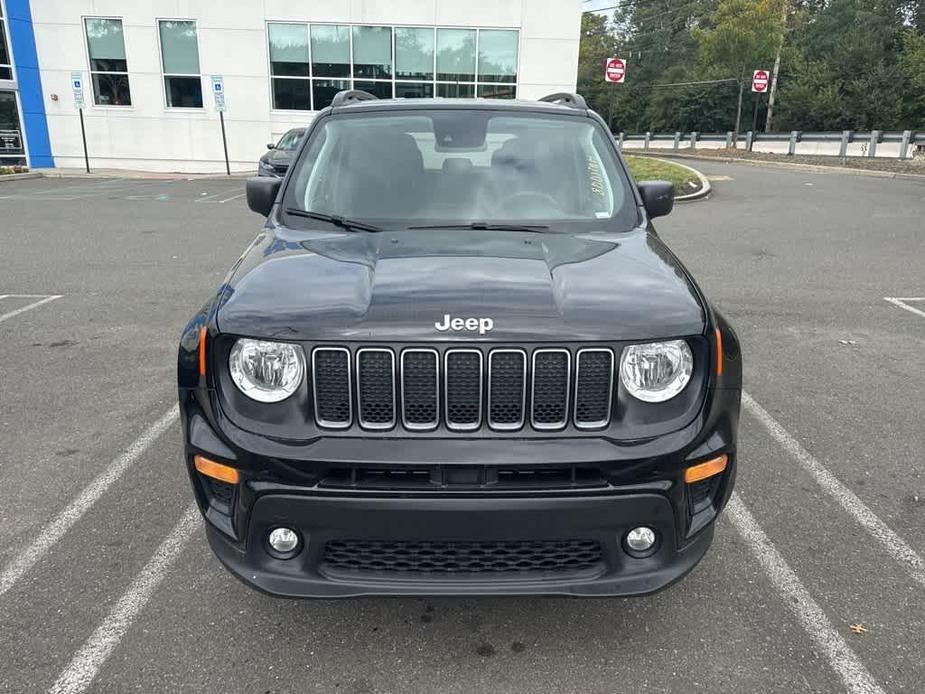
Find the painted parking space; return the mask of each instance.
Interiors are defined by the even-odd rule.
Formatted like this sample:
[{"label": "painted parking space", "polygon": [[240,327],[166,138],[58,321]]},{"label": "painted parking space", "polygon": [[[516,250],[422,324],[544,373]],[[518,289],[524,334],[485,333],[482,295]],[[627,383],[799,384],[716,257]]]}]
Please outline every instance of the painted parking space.
[{"label": "painted parking space", "polygon": [[216,179],[170,178],[153,178],[132,178],[40,179],[7,184],[0,190],[0,200],[32,202],[70,202],[104,200],[213,203],[217,205],[244,198],[244,178],[234,177],[229,180]]},{"label": "painted parking space", "polygon": [[903,298],[897,297],[884,297],[884,300],[912,314],[925,318],[925,297],[919,296],[917,297],[907,297]]},{"label": "painted parking space", "polygon": [[0,293],[0,323],[16,317],[38,308],[63,297],[60,295],[30,294],[4,294]]}]

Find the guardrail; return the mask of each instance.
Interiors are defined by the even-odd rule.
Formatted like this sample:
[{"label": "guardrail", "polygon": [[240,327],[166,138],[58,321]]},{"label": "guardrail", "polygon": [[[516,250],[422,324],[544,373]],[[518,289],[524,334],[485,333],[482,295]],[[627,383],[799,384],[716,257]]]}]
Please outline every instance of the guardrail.
[{"label": "guardrail", "polygon": [[910,159],[918,153],[925,153],[925,132],[905,131],[845,131],[836,132],[797,131],[774,133],[764,133],[746,132],[744,138],[736,138],[733,132],[720,133],[678,132],[666,134],[649,132],[638,134],[614,133],[620,148],[639,148],[641,142],[643,150],[658,149],[695,149],[699,146],[710,148],[737,148],[749,151],[795,154],[811,154],[844,158],[852,156]]}]

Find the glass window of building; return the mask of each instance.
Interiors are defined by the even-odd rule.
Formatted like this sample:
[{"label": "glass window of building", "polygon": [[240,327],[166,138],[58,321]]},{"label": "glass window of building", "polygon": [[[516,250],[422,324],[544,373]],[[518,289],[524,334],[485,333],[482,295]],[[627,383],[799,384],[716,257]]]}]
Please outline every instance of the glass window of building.
[{"label": "glass window of building", "polygon": [[398,27],[395,31],[395,74],[397,80],[434,80],[434,28]]},{"label": "glass window of building", "polygon": [[346,89],[364,90],[380,98],[475,98],[516,98],[519,31],[495,29],[348,25],[272,22],[267,25],[272,105],[275,110],[320,110],[328,106],[337,92]]},{"label": "glass window of building", "polygon": [[2,3],[0,3],[0,79],[4,79],[11,80],[13,77],[9,45],[7,41],[6,22],[4,15],[3,17]]},{"label": "glass window of building", "polygon": [[196,24],[194,21],[172,20],[160,20],[159,26],[160,45],[167,106],[171,108],[202,108],[203,104]]},{"label": "glass window of building", "polygon": [[434,95],[434,87],[432,82],[396,82],[395,87],[395,98],[432,98]]},{"label": "glass window of building", "polygon": [[105,106],[131,106],[131,96],[122,22],[119,18],[85,18],[85,26],[90,72],[95,104]]},{"label": "glass window of building", "polygon": [[441,28],[437,30],[436,51],[436,81],[459,82],[474,82],[476,69],[476,29],[457,29]]},{"label": "glass window of building", "polygon": [[[350,27],[343,25],[311,25],[310,32],[311,36],[312,76],[317,77],[350,77],[351,72],[350,57]],[[316,104],[314,109],[318,110],[320,106]]]},{"label": "glass window of building", "polygon": [[471,84],[449,83],[437,83],[437,96],[443,98],[473,98],[475,95],[475,85]]},{"label": "glass window of building", "polygon": [[480,30],[478,45],[478,82],[488,82],[517,83],[517,74],[518,32],[501,30]]},{"label": "glass window of building", "polygon": [[326,79],[312,79],[312,94],[314,109],[320,110],[330,105],[334,97],[339,91],[346,90],[351,88],[350,80]]},{"label": "glass window of building", "polygon": [[311,110],[310,66],[308,32],[308,24],[293,24],[273,23],[268,25],[268,32],[273,108],[285,110]]},{"label": "glass window of building", "polygon": [[392,31],[391,27],[371,26],[353,26],[353,78],[378,79],[392,80]]}]

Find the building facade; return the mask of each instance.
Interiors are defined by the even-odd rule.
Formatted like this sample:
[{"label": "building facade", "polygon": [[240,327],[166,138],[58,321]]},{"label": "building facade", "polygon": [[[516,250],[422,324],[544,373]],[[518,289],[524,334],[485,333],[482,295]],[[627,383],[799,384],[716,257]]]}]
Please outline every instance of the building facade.
[{"label": "building facade", "polygon": [[23,163],[34,167],[83,167],[83,148],[74,84],[82,88],[87,149],[92,167],[189,172],[220,172],[226,168],[218,109],[221,101],[231,170],[253,171],[257,158],[290,127],[303,126],[342,89],[364,89],[382,97],[463,97],[536,99],[551,92],[575,90],[582,0],[151,0],[1,0],[3,38],[0,47],[0,164]]}]

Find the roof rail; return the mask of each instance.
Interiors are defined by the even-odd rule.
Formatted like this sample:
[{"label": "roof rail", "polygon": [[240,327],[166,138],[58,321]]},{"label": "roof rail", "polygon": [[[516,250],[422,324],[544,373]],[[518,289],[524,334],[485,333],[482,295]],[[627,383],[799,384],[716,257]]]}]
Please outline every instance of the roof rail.
[{"label": "roof rail", "polygon": [[541,102],[558,103],[572,108],[581,109],[587,109],[588,106],[584,98],[578,94],[564,92],[560,92],[545,96],[538,100]]},{"label": "roof rail", "polygon": [[378,97],[368,92],[361,90],[344,90],[337,93],[334,97],[331,104],[332,108],[346,105],[350,103],[372,100],[378,100]]}]

